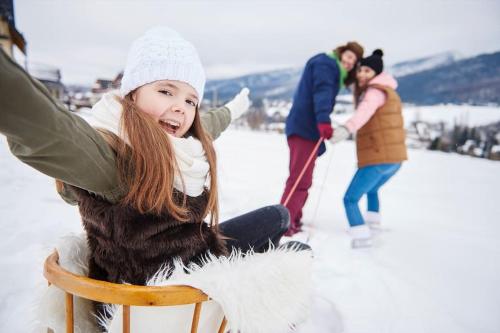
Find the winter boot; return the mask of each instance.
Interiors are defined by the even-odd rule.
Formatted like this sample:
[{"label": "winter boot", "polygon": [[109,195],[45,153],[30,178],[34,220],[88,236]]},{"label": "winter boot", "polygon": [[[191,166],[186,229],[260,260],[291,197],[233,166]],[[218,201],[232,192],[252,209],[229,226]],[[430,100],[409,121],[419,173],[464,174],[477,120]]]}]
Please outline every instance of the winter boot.
[{"label": "winter boot", "polygon": [[300,251],[307,250],[312,251],[311,247],[307,244],[299,241],[291,240],[292,241],[288,241],[278,246],[278,249],[283,249],[296,251]]},{"label": "winter boot", "polygon": [[377,231],[381,229],[381,215],[379,212],[367,211],[364,215],[364,219],[366,224],[373,230],[377,230]]},{"label": "winter boot", "polygon": [[284,235],[284,236],[289,237],[291,237],[298,233],[302,232],[302,228],[303,224],[301,221],[296,221],[292,223],[291,223],[290,227]]},{"label": "winter boot", "polygon": [[351,245],[352,249],[370,247],[373,245],[371,231],[367,224],[364,224],[362,225],[355,226],[350,228],[349,232],[352,238]]},{"label": "winter boot", "polygon": [[287,237],[292,237],[296,234],[300,232],[301,230],[297,228],[294,226],[290,226],[288,230],[285,232],[284,236]]}]

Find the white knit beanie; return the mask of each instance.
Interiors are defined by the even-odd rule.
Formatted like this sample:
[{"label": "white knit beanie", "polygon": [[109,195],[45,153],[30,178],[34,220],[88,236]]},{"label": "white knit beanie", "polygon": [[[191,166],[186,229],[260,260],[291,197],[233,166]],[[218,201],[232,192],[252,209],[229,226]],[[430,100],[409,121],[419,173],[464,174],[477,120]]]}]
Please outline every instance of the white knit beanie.
[{"label": "white knit beanie", "polygon": [[184,39],[175,31],[166,27],[161,26],[150,29],[142,36],[134,41],[129,51],[126,65],[121,83],[120,91],[122,96],[126,95],[131,91],[143,85],[160,80],[175,80],[185,82],[194,88],[198,95],[200,102],[203,96],[205,81],[205,74],[197,52],[193,45]]}]

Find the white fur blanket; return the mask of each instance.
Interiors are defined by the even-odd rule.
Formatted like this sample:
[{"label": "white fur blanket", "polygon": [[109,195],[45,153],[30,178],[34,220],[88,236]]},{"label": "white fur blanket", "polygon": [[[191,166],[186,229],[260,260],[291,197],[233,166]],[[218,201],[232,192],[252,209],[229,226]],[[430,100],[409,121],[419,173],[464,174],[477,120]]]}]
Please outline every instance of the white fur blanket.
[{"label": "white fur blanket", "polygon": [[[193,266],[185,267],[180,263],[176,263],[174,267],[169,268],[172,272],[169,278],[165,278],[168,269],[160,270],[155,277],[149,281],[147,285],[188,285],[200,289],[214,301],[203,302],[198,333],[216,332],[224,314],[228,321],[227,330],[244,333],[272,333],[289,332],[291,325],[298,324],[306,319],[309,313],[312,288],[311,284],[312,256],[310,251],[296,251],[288,249],[273,249],[263,254],[250,253],[244,256],[237,251],[227,258],[210,257],[202,267]],[[166,307],[131,307],[131,331],[135,333],[142,332],[154,333],[159,332],[189,332],[194,305]],[[65,332],[64,292],[54,286],[49,286],[44,292],[38,307],[38,319],[40,327],[51,327],[56,333]],[[86,275],[88,271],[87,267],[88,249],[84,236],[66,236],[57,248],[59,255],[59,262],[62,267],[78,275]],[[75,333],[97,332],[91,302],[75,296]],[[109,306],[109,318],[102,319],[111,333],[121,332],[122,314],[120,306]]]}]

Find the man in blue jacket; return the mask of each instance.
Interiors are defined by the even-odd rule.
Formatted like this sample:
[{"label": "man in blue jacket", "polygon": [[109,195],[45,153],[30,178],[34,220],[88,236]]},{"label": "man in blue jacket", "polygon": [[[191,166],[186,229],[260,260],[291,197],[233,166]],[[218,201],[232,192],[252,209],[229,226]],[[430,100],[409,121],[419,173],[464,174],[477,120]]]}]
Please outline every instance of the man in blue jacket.
[{"label": "man in blue jacket", "polygon": [[[330,139],[333,134],[330,117],[338,93],[341,88],[354,82],[356,65],[363,55],[363,47],[354,41],[338,47],[332,52],[315,55],[307,62],[295,94],[292,107],[286,121],[286,132],[290,153],[289,175],[281,201],[289,210],[291,219],[291,225],[286,235],[290,236],[301,231],[302,209],[307,199],[308,191],[312,184],[314,166],[316,155],[311,162],[294,192],[289,198],[291,190],[311,153],[320,138]],[[323,142],[318,151],[318,156],[324,153],[326,148]]]}]

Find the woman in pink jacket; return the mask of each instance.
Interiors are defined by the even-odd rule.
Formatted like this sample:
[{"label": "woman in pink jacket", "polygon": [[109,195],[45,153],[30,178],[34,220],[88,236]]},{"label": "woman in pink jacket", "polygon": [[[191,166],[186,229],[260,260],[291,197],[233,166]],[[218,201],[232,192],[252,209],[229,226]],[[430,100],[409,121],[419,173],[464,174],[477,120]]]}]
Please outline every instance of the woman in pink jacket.
[{"label": "woman in pink jacket", "polygon": [[[402,113],[401,100],[396,92],[397,82],[390,74],[383,72],[383,52],[377,48],[371,56],[362,59],[356,75],[357,80],[354,93],[356,110],[354,114],[344,125],[335,129],[331,142],[336,143],[347,138],[352,133],[356,133],[356,140],[358,163],[358,168],[344,196],[344,203],[347,217],[349,222],[353,248],[372,246],[371,229],[380,226],[380,207],[378,191],[400,168],[402,161],[407,159]],[[358,204],[363,194],[367,194],[368,211],[363,219]]]}]

